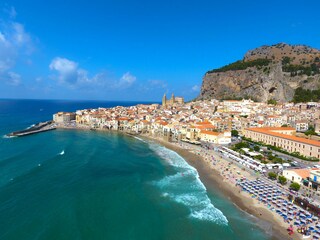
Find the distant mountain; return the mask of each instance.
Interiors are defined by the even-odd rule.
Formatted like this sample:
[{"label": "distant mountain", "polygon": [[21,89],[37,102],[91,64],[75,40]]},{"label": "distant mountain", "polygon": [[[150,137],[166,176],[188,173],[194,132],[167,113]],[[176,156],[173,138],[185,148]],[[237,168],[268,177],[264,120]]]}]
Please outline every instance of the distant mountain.
[{"label": "distant mountain", "polygon": [[274,99],[278,101],[291,101],[297,88],[315,90],[320,88],[320,50],[303,45],[291,45],[283,43],[270,46],[264,46],[248,51],[245,55],[243,59],[220,68],[208,71],[203,78],[201,91],[198,99],[208,99],[212,98],[219,99],[227,99],[250,98],[260,101],[266,101],[270,99]]}]

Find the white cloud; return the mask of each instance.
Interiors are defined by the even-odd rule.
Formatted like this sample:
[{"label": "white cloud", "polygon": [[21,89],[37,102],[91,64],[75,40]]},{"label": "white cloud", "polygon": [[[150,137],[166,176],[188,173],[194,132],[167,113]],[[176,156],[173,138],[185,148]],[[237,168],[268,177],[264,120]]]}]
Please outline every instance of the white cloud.
[{"label": "white cloud", "polygon": [[50,69],[52,70],[56,70],[61,73],[63,74],[67,74],[71,72],[73,72],[77,70],[78,65],[76,62],[69,60],[65,58],[55,57],[57,58],[54,58],[49,66]]},{"label": "white cloud", "polygon": [[136,80],[136,77],[131,74],[129,73],[131,72],[126,72],[121,78],[118,84],[118,87],[122,87],[126,88],[131,86]]},{"label": "white cloud", "polygon": [[191,89],[193,89],[191,90],[196,92],[200,90],[200,87],[198,85],[194,85]]},{"label": "white cloud", "polygon": [[18,74],[14,72],[8,72],[8,77],[7,82],[8,84],[13,86],[17,86],[21,84],[21,76]]},{"label": "white cloud", "polygon": [[26,32],[23,25],[19,23],[15,22],[12,23],[13,33],[13,40],[15,41],[16,45],[20,46],[24,45],[30,47],[29,44],[31,43],[31,39],[30,35]]},{"label": "white cloud", "polygon": [[103,72],[98,73],[91,77],[90,78],[89,73],[87,70],[80,68],[78,63],[69,59],[60,57],[55,57],[51,62],[48,68],[58,74],[52,77],[52,78],[58,81],[59,84],[67,86],[74,89],[77,88],[82,88],[91,89],[95,87],[105,87],[108,80]]},{"label": "white cloud", "polygon": [[67,58],[55,57],[51,62],[49,66],[50,70],[54,70],[58,72],[58,78],[60,83],[66,83],[73,84],[77,82],[79,77],[78,75],[79,75],[78,65],[76,62],[66,59]]},{"label": "white cloud", "polygon": [[0,41],[3,43],[7,42],[6,41],[5,37],[0,31]]},{"label": "white cloud", "polygon": [[24,58],[32,53],[34,49],[32,37],[25,30],[24,25],[13,20],[16,16],[17,13],[13,7],[4,10],[8,14],[11,19],[6,21],[7,20],[0,19],[0,76],[1,80],[11,85],[15,86],[20,85],[21,81],[20,75],[14,72],[14,68],[16,64],[16,62],[22,60],[22,62],[26,62]]}]

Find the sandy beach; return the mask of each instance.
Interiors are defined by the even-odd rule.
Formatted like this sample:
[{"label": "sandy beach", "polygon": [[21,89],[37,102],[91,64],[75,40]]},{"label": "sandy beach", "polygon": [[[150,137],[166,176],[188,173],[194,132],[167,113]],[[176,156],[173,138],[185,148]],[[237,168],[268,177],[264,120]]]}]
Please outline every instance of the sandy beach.
[{"label": "sandy beach", "polygon": [[[209,190],[217,188],[240,209],[257,218],[257,225],[261,225],[263,229],[263,221],[272,224],[272,230],[266,233],[271,234],[271,239],[302,239],[296,232],[293,235],[289,236],[287,230],[290,224],[285,223],[281,217],[274,212],[270,210],[256,199],[252,198],[248,193],[241,191],[239,187],[236,186],[232,178],[226,177],[227,174],[223,174],[225,168],[230,168],[229,162],[216,155],[215,156],[218,162],[214,165],[212,163],[209,159],[209,156],[205,157],[191,149],[184,148],[176,143],[171,143],[147,136],[143,136],[149,140],[154,141],[176,152],[180,155],[191,165],[197,169],[201,180]],[[240,172],[241,176],[244,176],[248,179],[255,179],[255,176],[251,176],[248,172],[244,171],[232,163],[231,168],[233,169],[231,174],[235,174],[236,172]],[[229,172],[228,176],[230,176]]]}]

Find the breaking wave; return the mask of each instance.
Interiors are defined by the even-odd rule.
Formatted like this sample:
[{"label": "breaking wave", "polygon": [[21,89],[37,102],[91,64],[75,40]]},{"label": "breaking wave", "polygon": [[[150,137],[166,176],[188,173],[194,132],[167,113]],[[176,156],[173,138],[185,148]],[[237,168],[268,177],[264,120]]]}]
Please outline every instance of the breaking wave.
[{"label": "breaking wave", "polygon": [[147,142],[141,138],[140,138],[136,136],[134,136],[134,138],[143,142]]},{"label": "breaking wave", "polygon": [[166,164],[173,166],[177,173],[165,177],[158,181],[154,182],[155,185],[163,191],[162,197],[168,198],[176,202],[184,205],[188,207],[190,211],[189,217],[200,220],[209,221],[224,225],[228,225],[228,220],[219,209],[215,208],[207,195],[206,189],[204,185],[200,180],[197,170],[191,166],[179,155],[175,152],[168,149],[162,146],[150,143],[149,145],[152,150],[163,159],[164,159]]},{"label": "breaking wave", "polygon": [[4,135],[1,137],[5,139],[8,138],[15,138],[17,136],[13,136]]}]

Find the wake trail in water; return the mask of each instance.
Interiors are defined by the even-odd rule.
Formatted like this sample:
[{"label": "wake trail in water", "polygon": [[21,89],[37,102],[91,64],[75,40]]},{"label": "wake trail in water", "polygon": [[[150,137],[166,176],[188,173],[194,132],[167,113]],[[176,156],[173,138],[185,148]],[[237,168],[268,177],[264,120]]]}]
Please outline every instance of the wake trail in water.
[{"label": "wake trail in water", "polygon": [[199,177],[197,170],[191,166],[179,155],[175,152],[159,145],[150,143],[149,146],[154,151],[171,166],[173,166],[177,172],[175,174],[167,176],[153,183],[164,192],[162,196],[186,206],[190,209],[190,213],[189,217],[200,220],[209,221],[223,225],[228,225],[228,220],[219,209],[215,208],[207,195],[206,189]]}]

